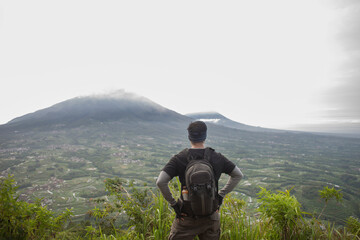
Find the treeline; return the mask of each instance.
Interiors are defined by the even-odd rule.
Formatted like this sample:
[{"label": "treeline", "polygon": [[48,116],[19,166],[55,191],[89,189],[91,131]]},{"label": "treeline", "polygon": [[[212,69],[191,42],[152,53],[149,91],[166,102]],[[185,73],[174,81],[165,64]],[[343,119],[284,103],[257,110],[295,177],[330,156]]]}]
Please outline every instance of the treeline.
[{"label": "treeline", "polygon": [[[105,190],[108,196],[104,198],[93,200],[97,207],[86,213],[86,219],[80,223],[73,221],[71,209],[60,214],[56,214],[40,204],[41,200],[31,203],[19,201],[16,191],[15,182],[12,176],[0,179],[0,239],[98,239],[102,240],[147,239],[167,239],[174,216],[173,212],[160,193],[155,193],[145,186],[140,188],[132,184],[128,187],[124,188],[124,181],[118,178],[105,180]],[[327,206],[330,201],[342,202],[342,193],[338,190],[326,187],[319,191],[320,198],[324,200],[324,207],[320,213],[314,214],[303,212],[301,205],[289,190],[275,193],[263,188],[257,193],[260,206],[255,213],[250,213],[244,200],[238,199],[230,195],[225,198],[220,210],[221,218],[221,239],[343,239],[360,239],[360,223],[357,218],[351,217],[347,219],[344,227],[338,228],[332,223],[320,220]],[[170,187],[174,195],[178,197],[179,182],[172,182]]]},{"label": "treeline", "polygon": [[9,168],[10,168],[24,162],[24,160],[19,159],[16,159],[12,160],[1,160],[0,163],[0,172],[8,169]]}]

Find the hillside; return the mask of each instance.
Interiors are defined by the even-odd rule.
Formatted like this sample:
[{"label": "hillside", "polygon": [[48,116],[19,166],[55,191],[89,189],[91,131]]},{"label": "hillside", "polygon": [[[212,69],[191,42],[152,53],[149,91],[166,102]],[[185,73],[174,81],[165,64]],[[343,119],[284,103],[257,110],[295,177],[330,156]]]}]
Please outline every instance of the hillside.
[{"label": "hillside", "polygon": [[121,121],[125,122],[138,121],[177,122],[186,121],[186,117],[163,107],[155,103],[150,100],[140,96],[120,90],[109,94],[98,95],[79,97],[68,100],[54,105],[48,108],[43,109],[14,119],[5,125],[1,126],[3,128],[18,128],[23,129],[35,127],[55,126],[58,125],[73,127],[84,125],[94,122],[111,121]]},{"label": "hillside", "polygon": [[255,132],[274,132],[272,133],[287,132],[283,130],[272,129],[259,127],[257,127],[248,125],[234,121],[216,112],[203,112],[199,113],[193,113],[187,114],[185,115],[193,119],[200,120],[206,122],[212,123],[214,124],[236,129]]},{"label": "hillside", "polygon": [[[136,97],[131,94],[121,92],[115,95],[75,98],[18,118],[0,127],[0,175],[14,174],[22,194],[21,199],[32,200],[36,197],[43,197],[45,204],[56,211],[73,207],[76,214],[81,214],[91,207],[90,199],[105,195],[103,180],[107,178],[120,177],[129,181],[134,180],[136,185],[141,187],[146,184],[155,188],[155,180],[163,166],[171,156],[188,146],[186,127],[193,119],[179,114],[141,97]],[[318,198],[318,191],[324,186],[333,186],[342,190],[344,197],[343,205],[330,204],[325,217],[339,222],[351,215],[359,217],[360,181],[359,177],[360,167],[360,140],[356,139],[325,136],[303,133],[281,132],[252,132],[208,123],[208,137],[207,144],[225,155],[243,169],[245,177],[236,190],[237,196],[244,199],[254,209],[257,205],[254,198],[259,190],[258,186],[264,186],[272,190],[282,190],[294,187],[293,191],[307,212],[319,211],[322,205]],[[223,176],[219,185],[225,184],[227,177]]]}]

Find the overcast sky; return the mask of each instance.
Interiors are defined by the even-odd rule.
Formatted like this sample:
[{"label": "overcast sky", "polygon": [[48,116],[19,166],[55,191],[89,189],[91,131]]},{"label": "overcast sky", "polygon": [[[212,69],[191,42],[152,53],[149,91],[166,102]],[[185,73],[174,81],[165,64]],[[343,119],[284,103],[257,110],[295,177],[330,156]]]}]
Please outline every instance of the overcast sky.
[{"label": "overcast sky", "polygon": [[360,1],[273,0],[225,1],[64,1],[0,1],[0,79],[1,83],[0,100],[0,125],[14,118],[52,105],[73,97],[107,91],[122,89],[144,96],[163,106],[183,114],[193,112],[216,111],[238,122],[258,126],[288,129],[317,130],[342,128],[339,130],[360,129]]}]

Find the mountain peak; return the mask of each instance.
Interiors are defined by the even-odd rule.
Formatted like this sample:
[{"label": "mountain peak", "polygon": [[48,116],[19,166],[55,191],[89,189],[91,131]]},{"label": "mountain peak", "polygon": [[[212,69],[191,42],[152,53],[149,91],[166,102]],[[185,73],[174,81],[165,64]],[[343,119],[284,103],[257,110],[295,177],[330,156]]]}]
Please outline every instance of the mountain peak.
[{"label": "mountain peak", "polygon": [[[90,101],[93,103],[97,102],[112,103],[112,107],[129,109],[135,107],[144,109],[149,108],[153,109],[154,107],[158,111],[167,111],[167,109],[145,97],[136,94],[131,92],[127,92],[122,89],[117,90],[105,93],[99,93],[91,95],[86,96],[82,96],[75,98],[81,101]],[[100,107],[105,107],[104,105]]]},{"label": "mountain peak", "polygon": [[86,124],[90,122],[102,121],[125,121],[129,122],[146,121],[161,121],[170,119],[173,121],[188,119],[188,118],[164,107],[144,97],[121,90],[113,92],[76,97],[56,104],[50,107],[13,119],[6,125],[13,126],[24,126],[28,127],[32,126],[40,126],[44,125],[49,126],[56,124],[71,126]]},{"label": "mountain peak", "polygon": [[116,90],[108,92],[100,93],[96,93],[91,95],[81,96],[77,98],[85,98],[104,99],[112,99],[125,100],[123,99],[138,101],[150,102],[152,101],[144,97],[131,92],[127,92],[123,89],[118,89],[120,90]]}]

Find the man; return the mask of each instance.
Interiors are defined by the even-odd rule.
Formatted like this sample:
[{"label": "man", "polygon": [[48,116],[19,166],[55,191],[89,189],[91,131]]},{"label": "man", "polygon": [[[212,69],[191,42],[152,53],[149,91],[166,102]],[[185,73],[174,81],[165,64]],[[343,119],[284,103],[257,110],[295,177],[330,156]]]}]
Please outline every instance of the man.
[{"label": "man", "polygon": [[[243,176],[242,172],[235,164],[219,153],[215,152],[215,150],[210,148],[205,148],[205,140],[207,136],[207,127],[205,123],[201,121],[197,121],[191,123],[188,127],[188,136],[191,145],[191,149],[185,149],[173,157],[170,160],[161,171],[157,181],[157,185],[164,197],[173,208],[176,214],[176,218],[172,224],[169,240],[182,239],[180,240],[193,239],[196,235],[202,240],[220,239],[220,216],[218,210],[226,194],[232,191],[239,182]],[[211,215],[200,217],[194,215],[190,206],[185,204],[182,195],[177,202],[173,197],[168,186],[169,181],[174,177],[178,176],[181,183],[182,190],[186,187],[185,174],[186,167],[190,159],[205,159],[205,151],[209,156],[209,161],[212,167],[216,184],[216,189],[218,189],[218,181],[222,173],[230,175],[228,182],[217,194],[217,200],[218,206]]]}]

